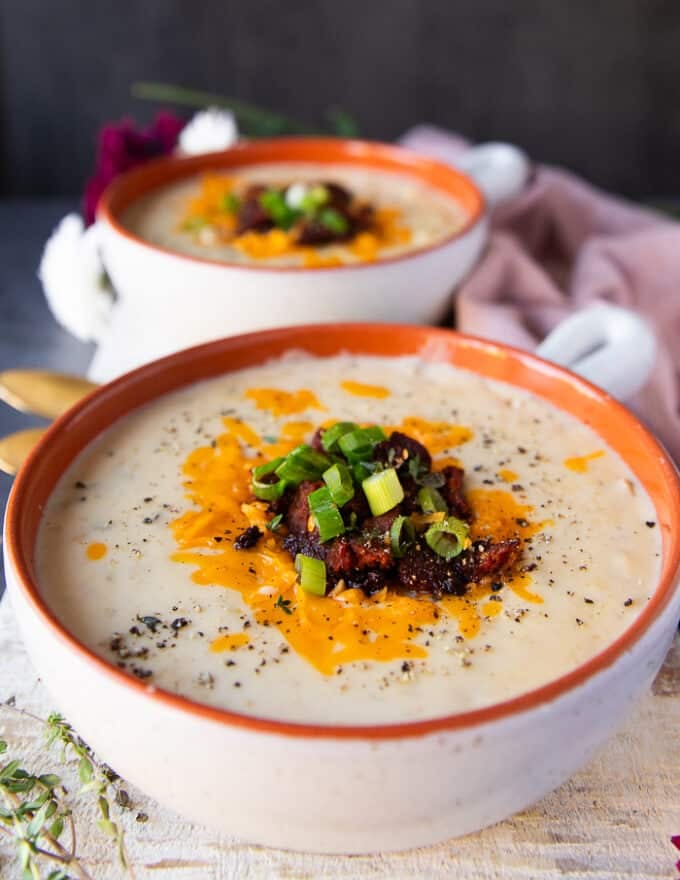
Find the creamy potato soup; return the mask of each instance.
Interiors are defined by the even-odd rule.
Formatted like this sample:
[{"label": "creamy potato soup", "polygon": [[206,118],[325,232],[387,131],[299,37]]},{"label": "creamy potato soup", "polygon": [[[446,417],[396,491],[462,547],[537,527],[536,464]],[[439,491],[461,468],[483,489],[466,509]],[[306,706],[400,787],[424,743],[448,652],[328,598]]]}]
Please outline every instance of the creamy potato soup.
[{"label": "creamy potato soup", "polygon": [[467,221],[466,210],[454,199],[408,175],[340,165],[293,163],[255,165],[227,174],[217,172],[171,184],[135,202],[123,217],[123,224],[135,234],[153,244],[188,255],[222,261],[260,265],[313,267],[368,262],[421,249],[456,233]]},{"label": "creamy potato soup", "polygon": [[[549,404],[518,389],[442,364],[418,359],[340,356],[320,360],[293,353],[280,360],[189,386],[125,416],[88,447],[67,471],[46,505],[38,539],[37,569],[47,602],[64,625],[89,648],[133,677],[198,701],[256,716],[301,722],[370,724],[424,719],[485,706],[511,698],[561,676],[598,653],[629,627],[648,601],[660,570],[660,537],[650,499],[624,463],[591,430]],[[464,467],[463,494],[472,512],[465,547],[483,546],[487,538],[520,548],[511,569],[447,593],[375,587],[366,593],[341,579],[325,596],[307,591],[282,540],[286,530],[265,502],[252,496],[251,470],[278,459],[288,462],[291,450],[312,439],[316,429],[340,421],[401,431],[420,442],[433,456],[433,469]],[[444,514],[412,514],[429,531]],[[252,545],[242,537],[255,526],[259,539]]]}]

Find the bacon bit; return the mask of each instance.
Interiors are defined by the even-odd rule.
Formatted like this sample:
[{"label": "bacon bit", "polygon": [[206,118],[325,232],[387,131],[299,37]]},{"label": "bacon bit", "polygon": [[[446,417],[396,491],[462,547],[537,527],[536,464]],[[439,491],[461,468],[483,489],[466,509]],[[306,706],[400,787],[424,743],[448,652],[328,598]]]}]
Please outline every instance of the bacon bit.
[{"label": "bacon bit", "polygon": [[235,550],[246,550],[255,547],[257,543],[263,534],[259,527],[256,525],[251,525],[242,532],[235,540],[233,545]]}]

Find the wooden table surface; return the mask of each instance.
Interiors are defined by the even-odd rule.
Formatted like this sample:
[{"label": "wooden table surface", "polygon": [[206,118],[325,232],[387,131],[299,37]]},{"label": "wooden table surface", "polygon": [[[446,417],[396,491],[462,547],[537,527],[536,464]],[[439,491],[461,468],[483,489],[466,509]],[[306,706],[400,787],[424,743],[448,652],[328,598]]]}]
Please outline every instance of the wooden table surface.
[{"label": "wooden table surface", "polygon": [[[272,851],[220,836],[180,820],[131,790],[135,808],[122,815],[137,880],[225,880],[229,878],[307,880],[314,878],[455,878],[459,880],[543,880],[560,877],[588,880],[675,878],[678,854],[669,839],[680,832],[680,636],[652,690],[640,703],[628,723],[592,763],[560,789],[529,810],[483,832],[430,848],[394,855],[363,857],[323,857]],[[0,369],[16,366],[39,366],[83,373],[93,350],[74,341],[54,324],[44,303],[35,274],[43,243],[53,225],[73,205],[63,199],[0,203]],[[54,707],[30,666],[6,601],[0,604],[0,733],[27,765],[45,767],[42,727],[1,704],[13,696],[17,705],[44,717]],[[123,877],[110,848],[94,830],[93,813],[86,810],[80,845],[97,880]],[[26,427],[36,421],[0,406],[0,434]],[[0,839],[0,879],[19,877],[4,840]],[[0,501],[3,505],[11,480],[0,480]],[[150,821],[140,825],[134,819],[139,811],[147,813]]]}]

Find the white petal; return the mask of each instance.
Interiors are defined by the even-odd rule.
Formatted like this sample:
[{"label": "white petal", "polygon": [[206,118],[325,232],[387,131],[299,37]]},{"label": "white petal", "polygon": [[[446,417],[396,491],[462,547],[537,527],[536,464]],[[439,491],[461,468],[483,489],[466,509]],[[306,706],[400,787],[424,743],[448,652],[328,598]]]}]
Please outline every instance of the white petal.
[{"label": "white petal", "polygon": [[179,137],[179,143],[180,151],[187,155],[195,155],[223,150],[235,144],[238,139],[238,130],[235,118],[231,112],[215,108],[210,108],[196,114],[182,130]]},{"label": "white petal", "polygon": [[113,294],[106,280],[106,276],[99,254],[99,229],[96,223],[86,231],[79,215],[73,213],[64,217],[47,242],[41,260],[38,272],[49,308],[58,322],[78,338],[84,341],[98,340],[106,328],[113,303]]}]

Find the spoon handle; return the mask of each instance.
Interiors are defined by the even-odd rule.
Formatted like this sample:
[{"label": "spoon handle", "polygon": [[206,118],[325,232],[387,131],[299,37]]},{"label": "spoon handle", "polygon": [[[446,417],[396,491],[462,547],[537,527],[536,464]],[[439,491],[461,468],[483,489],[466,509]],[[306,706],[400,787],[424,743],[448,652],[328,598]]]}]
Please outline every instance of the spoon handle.
[{"label": "spoon handle", "polygon": [[46,432],[46,428],[33,428],[13,433],[0,439],[0,471],[10,475],[15,475],[34,447]]},{"label": "spoon handle", "polygon": [[17,410],[32,413],[50,419],[54,419],[60,416],[79,400],[98,386],[79,377],[44,370],[18,369],[0,373],[0,399]]}]

